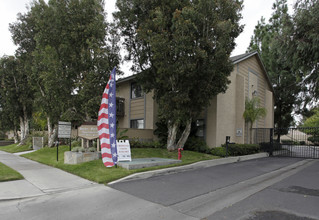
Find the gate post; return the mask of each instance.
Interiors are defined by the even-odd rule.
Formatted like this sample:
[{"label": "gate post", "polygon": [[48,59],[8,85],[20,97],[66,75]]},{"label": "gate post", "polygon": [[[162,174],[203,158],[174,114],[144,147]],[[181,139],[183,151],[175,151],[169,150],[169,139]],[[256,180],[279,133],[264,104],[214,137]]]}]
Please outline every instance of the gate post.
[{"label": "gate post", "polygon": [[270,141],[269,152],[269,156],[273,156],[273,133],[274,129],[272,128],[270,128]]}]

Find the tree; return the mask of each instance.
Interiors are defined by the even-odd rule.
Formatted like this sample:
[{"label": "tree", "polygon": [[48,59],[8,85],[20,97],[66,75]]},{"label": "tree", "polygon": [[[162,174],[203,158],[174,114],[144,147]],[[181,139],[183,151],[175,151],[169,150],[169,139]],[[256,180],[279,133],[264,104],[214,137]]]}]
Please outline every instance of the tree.
[{"label": "tree", "polygon": [[[275,92],[275,109],[274,113],[275,127],[282,128],[288,127],[292,124],[294,119],[292,114],[296,106],[300,106],[301,100],[299,94],[302,90],[302,80],[299,76],[297,71],[293,68],[293,62],[290,56],[287,56],[289,37],[288,32],[290,32],[293,26],[291,22],[291,18],[288,13],[288,9],[286,0],[276,0],[273,6],[274,11],[271,18],[269,19],[269,23],[266,24],[264,18],[261,19],[256,26],[254,32],[254,36],[252,36],[248,51],[258,50],[261,55],[261,58],[268,73]],[[284,133],[278,133],[278,138],[280,141],[280,135]],[[287,131],[286,130],[276,130],[279,131]]]},{"label": "tree", "polygon": [[304,128],[303,131],[304,132],[311,136],[307,138],[309,142],[310,140],[313,144],[318,145],[319,145],[319,129],[318,131],[319,125],[319,109],[318,107],[314,107],[311,112],[313,113],[313,114],[305,119],[301,127]]},{"label": "tree", "polygon": [[17,121],[19,121],[20,131],[20,143],[21,145],[25,144],[26,139],[29,134],[29,125],[32,112],[33,92],[32,88],[30,86],[28,78],[24,71],[24,67],[22,62],[18,59],[12,56],[7,58],[6,56],[1,58],[0,63],[0,74],[1,86],[0,90],[1,96],[0,104],[2,108],[2,116],[3,124],[7,124],[7,128],[13,129],[14,133],[17,134]]},{"label": "tree", "polygon": [[304,121],[302,127],[314,127],[319,128],[319,109],[318,107],[313,109],[313,114]]},{"label": "tree", "polygon": [[319,43],[318,45],[319,35],[318,23],[319,17],[319,0],[298,0],[294,7],[294,13],[292,23],[293,23],[293,27],[288,34],[289,34],[290,38],[289,45],[289,50],[287,50],[287,56],[291,56],[293,59],[293,65],[294,69],[298,70],[300,74],[303,79],[310,97],[307,101],[312,102],[310,101],[318,100],[319,96],[319,52]]},{"label": "tree", "polygon": [[245,103],[245,110],[243,114],[243,116],[246,122],[250,124],[250,143],[252,143],[252,130],[254,122],[260,119],[261,118],[265,117],[267,113],[265,108],[259,107],[260,103],[260,101],[258,97],[254,97],[251,99],[246,98]]},{"label": "tree", "polygon": [[[70,121],[74,120],[73,116],[82,120],[95,118],[98,111],[99,101],[99,96],[102,92],[107,80],[107,73],[120,62],[116,47],[105,44],[108,28],[105,18],[102,0],[73,0],[67,1],[51,0],[47,3],[42,0],[32,2],[30,9],[25,15],[19,15],[17,22],[9,26],[11,30],[14,41],[18,46],[18,53],[24,55],[31,61],[32,66],[30,74],[37,91],[35,101],[39,111],[44,113],[47,119],[48,137],[48,146],[52,147],[56,136],[57,121],[63,116],[67,117]],[[68,111],[75,114],[67,114]]]},{"label": "tree", "polygon": [[[210,0],[155,1],[139,0],[118,0],[116,4],[119,10],[114,15],[119,29],[124,39],[124,44],[129,54],[126,59],[132,59],[134,63],[132,70],[139,73],[137,77],[140,84],[145,92],[154,91],[154,97],[159,105],[160,116],[168,123],[168,133],[167,146],[168,150],[173,150],[179,147],[183,147],[189,135],[193,119],[208,106],[213,96],[226,91],[229,77],[233,67],[229,57],[235,45],[234,40],[242,31],[239,21],[241,17],[242,1],[218,0],[214,1]],[[179,126],[185,127],[177,143],[176,136]]]}]

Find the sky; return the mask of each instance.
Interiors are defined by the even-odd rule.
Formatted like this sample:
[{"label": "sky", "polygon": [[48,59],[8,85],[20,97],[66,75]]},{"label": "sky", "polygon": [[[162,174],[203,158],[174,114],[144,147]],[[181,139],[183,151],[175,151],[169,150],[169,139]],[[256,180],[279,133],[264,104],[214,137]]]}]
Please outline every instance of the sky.
[{"label": "sky", "polygon": [[[266,18],[267,22],[272,13],[272,7],[274,0],[244,0],[244,8],[242,12],[243,18],[240,23],[245,25],[244,30],[239,36],[236,40],[237,45],[232,53],[232,57],[233,56],[245,53],[249,45],[250,39],[253,34],[254,28],[255,26],[262,16]],[[11,34],[9,31],[9,23],[17,22],[17,13],[25,13],[27,10],[27,5],[29,5],[32,0],[0,0],[0,56],[7,55],[14,55],[16,48],[11,39]],[[111,21],[112,17],[111,13],[116,10],[115,5],[116,0],[105,0],[105,9],[108,14],[108,20]],[[287,0],[290,11],[292,11],[292,6],[295,0]]]}]

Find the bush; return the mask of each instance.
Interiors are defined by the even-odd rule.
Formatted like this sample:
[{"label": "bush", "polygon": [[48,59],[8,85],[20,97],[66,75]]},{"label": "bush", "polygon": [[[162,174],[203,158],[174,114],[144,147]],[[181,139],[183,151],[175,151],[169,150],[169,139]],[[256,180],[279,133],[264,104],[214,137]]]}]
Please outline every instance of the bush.
[{"label": "bush", "polygon": [[191,136],[193,137],[189,137],[183,149],[186,150],[198,152],[203,153],[210,153],[211,150],[206,143],[202,138]]},{"label": "bush", "polygon": [[131,139],[130,142],[130,147],[133,148],[165,148],[165,146],[159,142],[157,141],[150,141],[146,142],[140,141],[136,139]]},{"label": "bush", "polygon": [[311,136],[313,137],[308,137],[308,139],[306,139],[316,145],[319,145],[319,136]]},{"label": "bush", "polygon": [[284,144],[294,144],[294,141],[290,140],[281,140],[281,143]]},{"label": "bush", "polygon": [[71,142],[71,146],[72,148],[75,147],[81,147],[81,141],[80,140],[76,140]]},{"label": "bush", "polygon": [[74,149],[73,147],[71,151],[74,152],[85,152],[85,149],[81,147],[74,147]]},{"label": "bush", "polygon": [[226,155],[226,148],[224,147],[216,147],[211,150],[211,154],[217,156],[221,157],[225,157]]},{"label": "bush", "polygon": [[96,152],[96,147],[90,147],[90,149],[89,147],[87,151],[90,152]]},{"label": "bush", "polygon": [[[260,146],[257,144],[229,144],[228,147],[228,156],[239,156],[252,154],[259,153],[260,151]],[[221,146],[224,148],[226,153],[226,146],[225,144]]]}]

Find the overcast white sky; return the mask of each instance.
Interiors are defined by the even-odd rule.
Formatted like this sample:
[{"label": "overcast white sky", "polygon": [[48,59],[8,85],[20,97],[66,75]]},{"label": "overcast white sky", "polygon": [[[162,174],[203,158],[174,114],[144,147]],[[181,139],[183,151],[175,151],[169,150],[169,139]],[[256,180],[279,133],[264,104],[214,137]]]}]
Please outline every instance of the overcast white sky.
[{"label": "overcast white sky", "polygon": [[[242,12],[243,18],[241,21],[242,24],[246,24],[244,30],[240,36],[235,40],[237,45],[235,49],[232,54],[233,56],[245,53],[250,41],[250,37],[252,36],[254,28],[261,16],[265,17],[267,21],[271,15],[272,11],[272,5],[275,0],[244,0],[244,8]],[[19,12],[23,13],[27,11],[26,7],[32,0],[0,0],[0,45],[1,43],[0,52],[0,56],[7,55],[13,55],[16,48],[11,39],[11,35],[8,29],[10,23],[17,21],[17,15]],[[105,0],[105,8],[108,14],[108,19],[111,19],[111,14],[115,9],[115,4],[116,0]],[[296,0],[288,0],[288,4],[291,11],[292,5]]]}]

